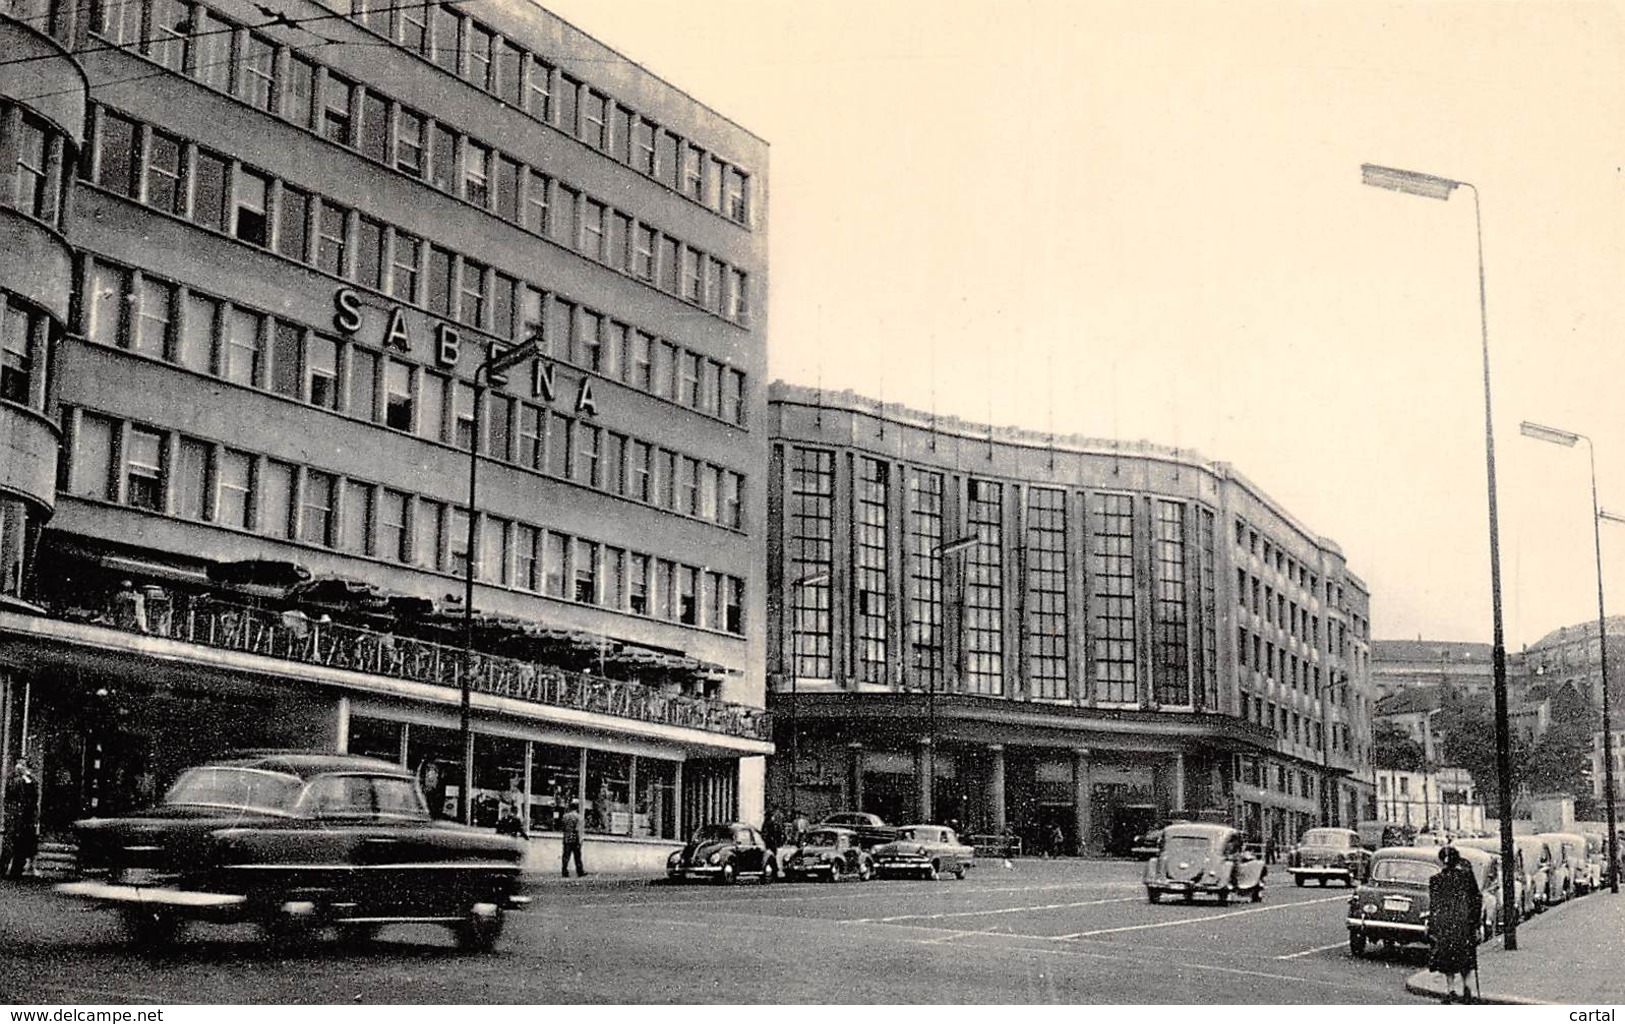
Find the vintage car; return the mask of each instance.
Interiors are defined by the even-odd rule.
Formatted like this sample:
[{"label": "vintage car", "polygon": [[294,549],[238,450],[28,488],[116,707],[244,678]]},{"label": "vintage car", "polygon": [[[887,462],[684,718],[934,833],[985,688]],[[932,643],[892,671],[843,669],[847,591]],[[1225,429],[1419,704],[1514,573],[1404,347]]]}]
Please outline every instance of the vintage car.
[{"label": "vintage car", "polygon": [[1361,846],[1359,834],[1352,829],[1328,828],[1310,828],[1301,838],[1298,845],[1287,854],[1288,870],[1297,886],[1303,886],[1311,879],[1316,879],[1323,888],[1329,879],[1341,880],[1346,887],[1352,887],[1362,880],[1370,859],[1370,853]]},{"label": "vintage car", "polygon": [[1573,897],[1587,894],[1595,887],[1594,870],[1590,846],[1585,836],[1579,833],[1563,832],[1551,834],[1560,842],[1562,863],[1566,866],[1569,883],[1569,896]]},{"label": "vintage car", "polygon": [[259,922],[273,937],[289,940],[331,924],[350,937],[368,937],[389,922],[436,922],[450,926],[465,948],[490,949],[502,931],[505,913],[529,902],[519,891],[523,843],[488,831],[432,819],[415,777],[396,764],[352,756],[302,752],[274,752],[217,761],[184,771],[156,808],[121,817],[76,822],[81,880],[57,885],[57,892],[122,912],[130,937],[145,945],[171,940],[187,920]]},{"label": "vintage car", "polygon": [[670,880],[706,879],[722,884],[731,884],[741,878],[756,878],[766,885],[778,879],[780,869],[774,852],[770,849],[758,830],[742,823],[704,825],[696,830],[686,845],[668,857],[666,873]]},{"label": "vintage car", "polygon": [[804,834],[799,848],[789,857],[784,866],[784,876],[787,880],[796,881],[818,878],[831,882],[837,882],[848,877],[867,882],[874,875],[874,863],[870,853],[862,848],[859,836],[850,829],[821,826],[814,827]]},{"label": "vintage car", "polygon": [[1586,842],[1587,881],[1586,886],[1587,891],[1597,891],[1606,885],[1608,879],[1607,862],[1607,843],[1604,835],[1596,832],[1581,833]]},{"label": "vintage car", "polygon": [[830,827],[847,829],[853,833],[862,847],[867,849],[896,840],[898,833],[898,828],[889,825],[877,815],[868,812],[850,811],[842,811],[827,814],[815,827]]},{"label": "vintage car", "polygon": [[1159,849],[1164,828],[1157,828],[1135,836],[1132,841],[1130,852],[1133,857],[1146,857],[1155,856]]},{"label": "vintage car", "polygon": [[1547,866],[1546,883],[1542,907],[1549,907],[1566,901],[1572,894],[1572,867],[1567,858],[1566,845],[1560,833],[1539,833],[1532,838],[1544,847],[1543,861]]},{"label": "vintage car", "polygon": [[[1511,872],[1514,880],[1515,905],[1518,909],[1518,917],[1520,921],[1528,918],[1534,913],[1535,907],[1529,879],[1522,866],[1523,855],[1514,842],[1514,864]],[[1454,844],[1459,850],[1468,848],[1480,850],[1496,858],[1500,858],[1500,840],[1496,838],[1465,838],[1457,840]]]},{"label": "vintage car", "polygon": [[897,840],[875,847],[870,851],[877,875],[918,874],[933,881],[945,873],[953,873],[957,879],[963,879],[967,870],[974,865],[975,849],[961,843],[953,830],[941,825],[919,824],[900,826]]},{"label": "vintage car", "polygon": [[1189,903],[1197,894],[1214,895],[1222,906],[1233,896],[1247,895],[1255,902],[1263,899],[1267,869],[1264,859],[1243,850],[1241,833],[1228,826],[1200,823],[1168,825],[1163,831],[1158,854],[1147,861],[1144,882],[1149,902],[1156,903],[1164,895],[1180,895]]},{"label": "vintage car", "polygon": [[[1374,853],[1367,879],[1350,898],[1346,919],[1351,955],[1362,956],[1369,942],[1379,940],[1389,945],[1428,944],[1429,882],[1441,869],[1440,846],[1387,847]],[[1470,865],[1479,888],[1483,904],[1478,941],[1486,941],[1499,930],[1500,859],[1476,848],[1457,848],[1462,858]]]}]

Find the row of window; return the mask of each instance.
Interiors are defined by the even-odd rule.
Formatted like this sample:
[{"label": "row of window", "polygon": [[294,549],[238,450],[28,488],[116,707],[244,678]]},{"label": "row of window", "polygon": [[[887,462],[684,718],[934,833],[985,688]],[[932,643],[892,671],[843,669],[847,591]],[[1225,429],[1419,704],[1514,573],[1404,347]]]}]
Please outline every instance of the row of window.
[{"label": "row of window", "polygon": [[96,108],[90,171],[94,183],[154,208],[235,237],[440,316],[510,339],[541,325],[549,354],[691,409],[740,425],[745,421],[744,374],[713,360],[375,219],[234,162],[228,158],[102,108]]},{"label": "row of window", "polygon": [[449,5],[438,3],[402,3],[397,0],[352,0],[353,19],[538,120],[561,131],[737,223],[750,226],[750,174],[573,77]]},{"label": "row of window", "polygon": [[59,231],[69,184],[70,140],[48,121],[38,116],[22,105],[0,101],[0,154],[14,154],[10,175],[0,183],[0,202]]},{"label": "row of window", "polygon": [[1237,626],[1237,657],[1239,666],[1252,668],[1270,680],[1278,682],[1292,690],[1317,699],[1321,696],[1322,671],[1321,667],[1258,634],[1250,632],[1245,626]]},{"label": "row of window", "polygon": [[[481,422],[481,451],[489,456],[589,487],[739,530],[743,524],[745,475],[490,389],[480,396],[470,383],[307,328],[98,258],[87,270],[84,335],[93,342],[129,351],[467,450],[473,442],[476,421]],[[21,374],[19,370],[0,380],[2,388]],[[7,345],[6,366],[16,361]],[[713,387],[728,378],[715,374]]]},{"label": "row of window", "polygon": [[[457,575],[466,572],[469,557],[467,511],[460,506],[153,427],[82,412],[70,417],[73,458],[64,469],[69,492],[83,497]],[[743,633],[744,583],[743,579],[484,513],[476,522],[475,576],[490,584],[736,634]]]},{"label": "row of window", "polygon": [[1316,650],[1321,649],[1320,617],[1288,597],[1285,591],[1278,591],[1255,575],[1250,574],[1244,566],[1236,569],[1238,605],[1241,609],[1263,617],[1266,623],[1287,632],[1290,636]]},{"label": "row of window", "polygon": [[[632,216],[495,148],[246,30],[235,30],[199,5],[196,14],[202,33],[146,40],[148,56],[247,102],[504,219],[517,226],[741,324],[748,320],[745,273],[657,230]],[[105,0],[103,9],[118,14],[132,7],[174,7],[180,23],[187,23],[181,0]]]}]

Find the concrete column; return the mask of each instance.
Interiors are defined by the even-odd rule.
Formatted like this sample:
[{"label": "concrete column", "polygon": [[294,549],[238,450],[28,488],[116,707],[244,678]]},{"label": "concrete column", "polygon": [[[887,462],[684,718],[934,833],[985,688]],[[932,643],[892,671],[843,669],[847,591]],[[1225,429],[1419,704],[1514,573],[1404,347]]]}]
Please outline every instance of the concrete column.
[{"label": "concrete column", "polygon": [[1003,744],[991,744],[988,748],[991,759],[987,791],[989,807],[992,815],[991,830],[995,833],[1002,833],[1007,826],[1005,800],[1005,760]]},{"label": "concrete column", "polygon": [[1074,748],[1073,753],[1073,794],[1077,850],[1080,855],[1091,852],[1092,808],[1091,804],[1092,790],[1092,772],[1089,758],[1090,752],[1087,748]]},{"label": "concrete column", "polygon": [[934,821],[934,759],[931,739],[922,737],[917,742],[915,753],[916,799],[916,807],[915,820],[922,822]]},{"label": "concrete column", "polygon": [[1172,766],[1171,797],[1173,807],[1181,809],[1186,808],[1185,797],[1185,756],[1182,752],[1175,754]]},{"label": "concrete column", "polygon": [[848,744],[848,785],[849,797],[848,806],[854,810],[863,810],[863,743],[854,741]]}]

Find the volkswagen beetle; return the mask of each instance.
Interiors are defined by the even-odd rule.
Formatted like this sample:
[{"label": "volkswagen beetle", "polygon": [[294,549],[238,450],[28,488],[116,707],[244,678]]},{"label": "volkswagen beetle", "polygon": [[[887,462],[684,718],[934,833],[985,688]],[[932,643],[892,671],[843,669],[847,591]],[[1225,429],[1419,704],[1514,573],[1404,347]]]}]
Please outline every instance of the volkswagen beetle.
[{"label": "volkswagen beetle", "polygon": [[1228,826],[1199,823],[1182,823],[1167,826],[1163,831],[1158,853],[1147,862],[1144,880],[1148,901],[1155,904],[1164,895],[1180,895],[1189,903],[1198,894],[1214,896],[1221,905],[1228,903],[1232,896],[1247,896],[1255,902],[1263,900],[1267,867],[1261,858],[1243,850],[1241,833]]},{"label": "volkswagen beetle", "polygon": [[742,877],[756,877],[765,885],[778,878],[779,870],[776,858],[757,830],[746,824],[735,822],[728,824],[713,824],[700,827],[682,849],[671,854],[667,864],[667,877],[675,881],[693,878],[709,879],[721,884],[730,884]]},{"label": "volkswagen beetle", "polygon": [[801,845],[783,867],[786,880],[802,880],[821,877],[825,881],[836,882],[851,876],[859,881],[867,881],[873,876],[874,868],[870,854],[860,846],[859,837],[849,829],[819,826],[812,829],[803,836]]}]

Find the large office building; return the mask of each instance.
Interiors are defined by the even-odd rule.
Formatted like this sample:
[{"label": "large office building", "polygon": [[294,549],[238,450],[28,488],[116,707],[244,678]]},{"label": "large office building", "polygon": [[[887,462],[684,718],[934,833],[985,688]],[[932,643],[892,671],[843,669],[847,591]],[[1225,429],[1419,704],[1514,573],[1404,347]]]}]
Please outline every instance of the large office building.
[{"label": "large office building", "polygon": [[[186,764],[239,747],[315,746],[398,759],[420,774],[435,810],[487,824],[516,806],[547,837],[568,799],[581,799],[599,863],[656,864],[693,823],[760,816],[771,733],[764,707],[767,208],[767,145],[758,137],[527,0],[433,3],[332,0],[19,0],[0,21],[0,339],[0,756],[30,758],[42,775],[44,830],[62,836],[73,817],[148,801]],[[482,364],[534,339],[541,354],[487,380]],[[461,742],[459,700],[471,690],[472,749]],[[462,592],[470,561],[476,578],[468,610]]]},{"label": "large office building", "polygon": [[891,820],[950,820],[970,835],[1015,833],[1029,847],[1095,851],[1122,849],[1136,832],[1175,812],[1217,815],[1283,843],[1321,820],[1349,824],[1372,812],[1369,594],[1334,542],[1316,534],[1234,469],[1185,450],[1036,434],[944,419],[846,393],[832,394],[775,382],[768,393],[772,450],[767,479],[769,673],[778,751],[770,773],[769,798],[813,816],[839,808],[873,811]]}]

